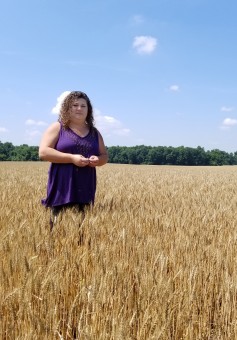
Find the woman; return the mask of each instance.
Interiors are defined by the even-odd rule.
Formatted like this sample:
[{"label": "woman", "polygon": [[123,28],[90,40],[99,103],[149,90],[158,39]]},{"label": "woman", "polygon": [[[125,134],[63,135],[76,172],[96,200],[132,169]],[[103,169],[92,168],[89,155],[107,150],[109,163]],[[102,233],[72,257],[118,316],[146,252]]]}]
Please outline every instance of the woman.
[{"label": "woman", "polygon": [[43,205],[51,208],[51,228],[53,227],[53,223],[58,212],[63,208],[74,206],[78,208],[79,211],[83,211],[84,207],[94,203],[96,188],[96,166],[101,166],[107,163],[108,159],[107,151],[102,137],[100,133],[94,126],[93,109],[89,98],[85,93],[78,91],[73,91],[66,97],[62,103],[58,121],[52,124],[45,132],[42,138],[39,148],[39,156],[41,160],[45,160],[51,162],[48,178],[47,191],[47,197],[41,201]]}]

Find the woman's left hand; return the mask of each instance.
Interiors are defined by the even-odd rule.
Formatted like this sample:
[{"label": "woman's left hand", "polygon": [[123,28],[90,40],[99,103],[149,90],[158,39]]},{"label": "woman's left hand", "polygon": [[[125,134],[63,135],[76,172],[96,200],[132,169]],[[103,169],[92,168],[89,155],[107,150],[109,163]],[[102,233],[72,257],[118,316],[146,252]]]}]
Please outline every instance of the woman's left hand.
[{"label": "woman's left hand", "polygon": [[97,167],[95,166],[99,165],[99,157],[97,156],[91,155],[93,156],[90,156],[89,160],[89,164],[88,165],[92,167]]}]

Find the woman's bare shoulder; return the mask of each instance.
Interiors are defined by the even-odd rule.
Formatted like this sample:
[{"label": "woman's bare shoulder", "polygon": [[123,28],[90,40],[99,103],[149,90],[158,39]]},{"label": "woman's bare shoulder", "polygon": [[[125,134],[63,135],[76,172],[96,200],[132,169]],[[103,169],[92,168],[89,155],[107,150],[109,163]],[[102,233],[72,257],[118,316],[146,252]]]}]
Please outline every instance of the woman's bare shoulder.
[{"label": "woman's bare shoulder", "polygon": [[58,121],[53,123],[49,126],[49,129],[51,129],[55,131],[59,131],[61,126],[59,122]]},{"label": "woman's bare shoulder", "polygon": [[49,140],[47,139],[53,140],[58,138],[60,131],[60,126],[61,126],[59,122],[55,122],[48,126],[48,127],[45,131],[42,138],[42,141]]}]

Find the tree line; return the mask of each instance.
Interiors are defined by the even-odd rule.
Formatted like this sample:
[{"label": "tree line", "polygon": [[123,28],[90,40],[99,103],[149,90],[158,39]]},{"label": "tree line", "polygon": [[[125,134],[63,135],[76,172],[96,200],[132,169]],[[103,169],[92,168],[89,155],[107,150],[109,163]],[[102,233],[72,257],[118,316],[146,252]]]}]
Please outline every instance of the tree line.
[{"label": "tree line", "polygon": [[[180,146],[179,147],[153,146],[138,145],[130,147],[122,146],[115,146],[107,147],[109,158],[109,163],[130,164],[164,165],[175,165],[198,166],[209,165],[213,166],[228,165],[237,165],[237,151],[233,153],[229,153],[216,149],[204,151],[206,150],[204,148],[199,146],[195,148]],[[4,143],[0,142],[0,161],[39,161],[38,152],[38,146],[29,146],[25,144],[19,146],[15,146],[9,142]]]}]

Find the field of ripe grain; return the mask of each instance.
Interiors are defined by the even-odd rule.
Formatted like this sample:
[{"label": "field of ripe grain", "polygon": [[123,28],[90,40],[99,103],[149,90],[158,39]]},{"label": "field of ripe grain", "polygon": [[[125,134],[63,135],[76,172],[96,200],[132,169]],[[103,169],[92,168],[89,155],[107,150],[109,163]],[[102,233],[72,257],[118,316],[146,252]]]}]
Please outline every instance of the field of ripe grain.
[{"label": "field of ripe grain", "polygon": [[[41,162],[0,162],[0,339],[48,340],[56,339],[105,340],[185,340],[210,340],[237,339],[237,167],[190,167],[115,165],[109,164],[97,169],[98,185],[95,207],[86,212],[84,220],[73,210],[60,215],[53,231],[49,231],[49,213],[40,203],[46,192],[47,174],[49,163]],[[83,235],[83,244],[79,243]]]}]

